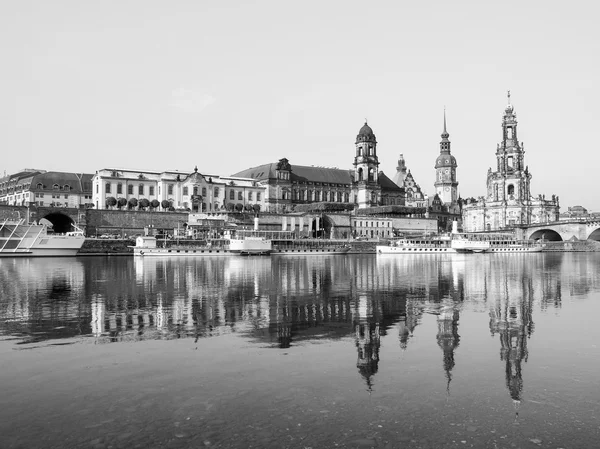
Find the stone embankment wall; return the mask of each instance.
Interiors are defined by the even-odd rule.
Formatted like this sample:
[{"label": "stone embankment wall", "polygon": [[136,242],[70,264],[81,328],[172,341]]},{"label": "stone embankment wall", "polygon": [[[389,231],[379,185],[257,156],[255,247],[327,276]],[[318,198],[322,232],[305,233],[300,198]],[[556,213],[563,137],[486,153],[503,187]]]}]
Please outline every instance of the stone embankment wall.
[{"label": "stone embankment wall", "polygon": [[600,242],[593,240],[573,240],[571,241],[558,241],[546,242],[546,246],[544,247],[543,251],[548,252],[596,252],[600,251]]},{"label": "stone embankment wall", "polygon": [[86,236],[91,237],[107,233],[112,234],[132,236],[137,235],[143,235],[145,226],[151,226],[156,229],[179,229],[183,230],[183,224],[187,222],[189,216],[187,212],[164,212],[108,210],[90,210],[86,210]]}]

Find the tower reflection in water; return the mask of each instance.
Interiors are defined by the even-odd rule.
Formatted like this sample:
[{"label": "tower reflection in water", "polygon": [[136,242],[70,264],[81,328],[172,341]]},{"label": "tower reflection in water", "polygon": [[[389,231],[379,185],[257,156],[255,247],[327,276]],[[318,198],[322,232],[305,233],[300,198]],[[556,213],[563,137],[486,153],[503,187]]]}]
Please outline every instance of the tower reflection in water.
[{"label": "tower reflection in water", "polygon": [[155,258],[137,259],[0,259],[0,334],[14,336],[22,343],[77,337],[93,338],[96,344],[149,339],[206,338],[232,333],[247,341],[277,348],[287,348],[323,339],[353,341],[356,352],[356,367],[368,390],[373,389],[380,366],[381,344],[389,344],[388,333],[397,332],[400,350],[407,352],[425,314],[435,316],[437,325],[436,342],[441,351],[440,371],[445,376],[449,393],[461,340],[459,325],[464,309],[489,311],[489,332],[498,338],[500,360],[505,371],[506,387],[517,407],[522,398],[524,365],[528,358],[527,340],[534,335],[533,309],[560,308],[564,287],[572,297],[600,289],[600,281],[592,259],[564,254],[462,255],[351,256],[287,257],[168,259]]}]

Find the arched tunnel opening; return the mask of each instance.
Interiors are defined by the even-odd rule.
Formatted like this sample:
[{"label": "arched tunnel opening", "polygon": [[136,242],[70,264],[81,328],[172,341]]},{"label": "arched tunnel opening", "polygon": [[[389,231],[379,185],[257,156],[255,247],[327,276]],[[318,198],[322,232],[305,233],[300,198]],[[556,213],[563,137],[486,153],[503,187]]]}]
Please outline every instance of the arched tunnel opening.
[{"label": "arched tunnel opening", "polygon": [[64,233],[69,232],[74,230],[72,226],[74,223],[73,219],[69,216],[62,213],[57,212],[53,212],[43,217],[43,219],[47,220],[52,224],[52,228],[55,233]]},{"label": "arched tunnel opening", "polygon": [[595,230],[588,236],[588,240],[591,240],[600,241],[600,228]]},{"label": "arched tunnel opening", "polygon": [[553,230],[547,229],[543,229],[534,232],[530,237],[531,240],[538,240],[542,239],[546,241],[563,241],[563,240],[559,233]]}]

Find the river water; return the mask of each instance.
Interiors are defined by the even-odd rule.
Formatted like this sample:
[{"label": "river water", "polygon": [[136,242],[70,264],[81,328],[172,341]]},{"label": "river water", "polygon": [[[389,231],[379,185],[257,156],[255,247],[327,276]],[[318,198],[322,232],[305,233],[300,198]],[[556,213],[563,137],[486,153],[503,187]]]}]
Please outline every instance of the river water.
[{"label": "river water", "polygon": [[0,448],[371,448],[579,448],[596,447],[600,437],[600,325],[600,255],[593,253],[545,253],[535,254],[281,256],[263,257],[150,258],[104,257],[33,259],[0,259]]}]

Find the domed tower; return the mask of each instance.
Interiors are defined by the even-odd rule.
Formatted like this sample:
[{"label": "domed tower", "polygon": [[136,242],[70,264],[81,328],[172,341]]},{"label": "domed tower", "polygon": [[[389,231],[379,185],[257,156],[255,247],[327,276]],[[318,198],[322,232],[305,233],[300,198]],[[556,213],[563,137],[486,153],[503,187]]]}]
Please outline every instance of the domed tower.
[{"label": "domed tower", "polygon": [[502,142],[497,145],[496,157],[497,159],[497,170],[494,172],[489,171],[487,180],[488,194],[488,201],[498,201],[504,204],[521,204],[530,197],[530,183],[531,175],[524,163],[524,152],[523,144],[518,142],[517,135],[517,123],[516,114],[513,107],[510,102],[510,90],[508,93],[508,104],[505,109],[502,121]]},{"label": "domed tower", "polygon": [[355,181],[357,184],[357,202],[359,208],[369,207],[379,205],[380,189],[378,182],[378,169],[379,163],[376,150],[377,142],[372,130],[365,121],[364,126],[360,129],[355,141],[356,152],[353,164],[355,168]]},{"label": "domed tower", "polygon": [[436,160],[435,166],[436,172],[436,180],[434,184],[438,196],[444,204],[456,204],[458,197],[458,183],[456,179],[456,171],[457,165],[456,158],[451,155],[449,136],[446,127],[446,115],[444,109],[444,129],[441,135],[442,139],[440,143],[440,154]]}]

